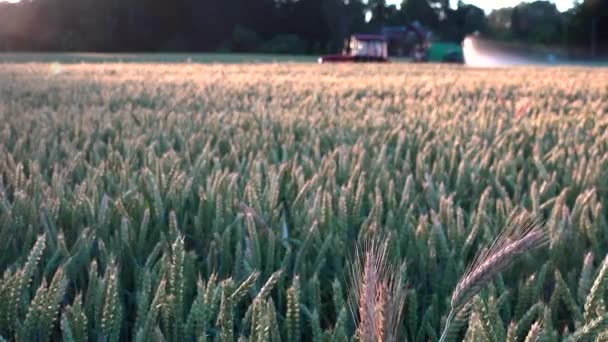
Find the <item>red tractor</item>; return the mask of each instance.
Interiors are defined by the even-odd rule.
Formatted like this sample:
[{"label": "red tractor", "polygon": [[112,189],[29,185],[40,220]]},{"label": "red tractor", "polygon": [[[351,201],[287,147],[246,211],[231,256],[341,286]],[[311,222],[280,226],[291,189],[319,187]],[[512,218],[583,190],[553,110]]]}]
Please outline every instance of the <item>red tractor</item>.
[{"label": "red tractor", "polygon": [[353,62],[388,62],[388,42],[384,35],[364,34],[356,34],[351,36],[345,47],[345,51],[341,54],[328,55],[322,56],[318,59],[319,63]]}]

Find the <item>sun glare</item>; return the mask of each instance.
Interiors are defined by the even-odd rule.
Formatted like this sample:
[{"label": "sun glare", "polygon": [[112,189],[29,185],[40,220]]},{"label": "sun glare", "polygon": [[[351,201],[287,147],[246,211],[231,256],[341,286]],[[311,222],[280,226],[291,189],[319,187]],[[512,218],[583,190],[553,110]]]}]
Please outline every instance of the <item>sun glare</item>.
[{"label": "sun glare", "polygon": [[496,50],[490,50],[476,43],[476,38],[469,36],[464,39],[463,44],[463,54],[466,65],[476,67],[504,67],[516,65],[531,64],[533,61],[522,56],[515,55],[512,53],[500,52]]}]

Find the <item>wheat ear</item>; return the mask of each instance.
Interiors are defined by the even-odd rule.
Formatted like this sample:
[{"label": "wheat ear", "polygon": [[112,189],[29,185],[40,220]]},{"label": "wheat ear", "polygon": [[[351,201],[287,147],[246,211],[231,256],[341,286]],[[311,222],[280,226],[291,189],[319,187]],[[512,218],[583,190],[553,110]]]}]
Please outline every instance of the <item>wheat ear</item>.
[{"label": "wheat ear", "polygon": [[490,247],[479,252],[473,262],[468,268],[458,282],[452,296],[451,307],[440,342],[444,342],[451,321],[458,311],[476,295],[498,274],[512,265],[517,258],[525,253],[541,246],[547,242],[547,236],[539,219],[524,211],[517,210],[510,216],[506,227]]},{"label": "wheat ear", "polygon": [[388,342],[399,341],[399,330],[405,299],[406,292],[399,269],[390,264],[387,258],[387,240],[366,241],[364,251],[357,250],[351,276],[351,310],[354,317],[358,317],[356,334],[361,342],[384,341]]}]

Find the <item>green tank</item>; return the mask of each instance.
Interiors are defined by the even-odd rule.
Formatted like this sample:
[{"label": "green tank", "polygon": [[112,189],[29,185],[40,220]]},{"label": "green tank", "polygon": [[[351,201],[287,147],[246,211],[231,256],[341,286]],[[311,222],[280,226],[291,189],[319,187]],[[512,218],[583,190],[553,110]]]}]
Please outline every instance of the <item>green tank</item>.
[{"label": "green tank", "polygon": [[464,63],[464,58],[462,48],[459,44],[453,43],[435,42],[431,43],[426,52],[427,61],[432,62],[441,62],[460,63]]}]

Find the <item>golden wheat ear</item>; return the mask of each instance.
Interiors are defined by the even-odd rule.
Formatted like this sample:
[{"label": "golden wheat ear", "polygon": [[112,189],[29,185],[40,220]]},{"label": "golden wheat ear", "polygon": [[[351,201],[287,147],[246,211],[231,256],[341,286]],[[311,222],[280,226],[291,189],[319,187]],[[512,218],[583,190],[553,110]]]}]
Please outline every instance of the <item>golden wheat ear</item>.
[{"label": "golden wheat ear", "polygon": [[387,251],[388,239],[372,239],[365,242],[362,248],[357,250],[352,264],[349,283],[350,296],[349,301],[351,312],[357,323],[356,337],[363,342],[374,342],[378,341],[389,342],[395,342],[400,341],[399,334],[403,309],[405,302],[406,287],[404,286],[400,269],[391,264],[387,257]]},{"label": "golden wheat ear", "polygon": [[518,257],[543,245],[548,241],[542,222],[539,218],[523,210],[516,210],[511,215],[506,226],[491,246],[478,253],[473,262],[468,268],[458,282],[452,295],[451,307],[440,342],[444,342],[451,321],[461,308],[465,305],[476,295],[497,275],[511,266]]}]

